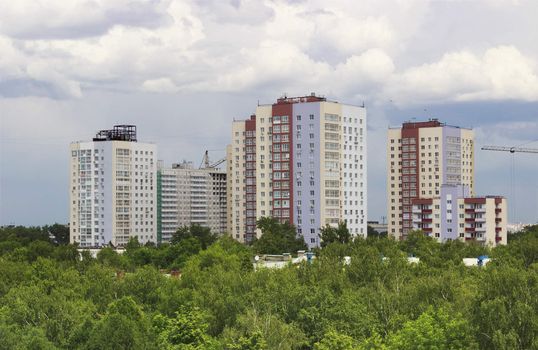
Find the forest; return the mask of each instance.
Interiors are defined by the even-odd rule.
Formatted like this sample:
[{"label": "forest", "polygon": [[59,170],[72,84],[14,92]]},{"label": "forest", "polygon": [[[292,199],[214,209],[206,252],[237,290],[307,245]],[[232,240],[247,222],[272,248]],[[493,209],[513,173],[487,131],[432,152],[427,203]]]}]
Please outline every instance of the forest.
[{"label": "forest", "polygon": [[[268,349],[304,349],[327,350],[388,349],[538,349],[538,224],[510,236],[508,245],[494,248],[484,247],[472,242],[451,241],[441,244],[417,232],[403,242],[373,234],[366,239],[350,239],[343,226],[336,229],[324,228],[324,247],[315,250],[316,259],[280,269],[253,269],[255,254],[294,252],[305,247],[295,236],[293,226],[262,218],[258,224],[264,231],[263,237],[250,246],[243,245],[226,236],[218,237],[206,229],[196,226],[180,228],[169,245],[142,245],[132,239],[121,256],[111,248],[103,248],[94,259],[88,252],[79,253],[76,246],[68,244],[68,231],[61,225],[39,227],[0,227],[0,349],[223,349],[227,350]],[[487,255],[492,259],[485,267],[465,267],[461,259]],[[419,264],[409,264],[408,256],[420,257]],[[352,257],[349,264],[344,264],[344,256]]]}]

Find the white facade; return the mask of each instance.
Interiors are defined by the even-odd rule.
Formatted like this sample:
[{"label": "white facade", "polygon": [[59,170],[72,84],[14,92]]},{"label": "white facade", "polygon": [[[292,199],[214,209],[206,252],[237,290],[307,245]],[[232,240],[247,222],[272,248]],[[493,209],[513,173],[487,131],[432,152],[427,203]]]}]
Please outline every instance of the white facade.
[{"label": "white facade", "polygon": [[507,207],[506,198],[499,196],[469,197],[469,187],[462,185],[442,185],[439,197],[427,199],[417,199],[413,201],[413,229],[422,231],[427,235],[436,239],[440,242],[444,242],[448,240],[476,241],[485,245],[493,246],[507,244]]},{"label": "white facade", "polygon": [[[297,227],[298,234],[302,236],[309,247],[319,246],[320,229],[326,225],[336,226],[340,221],[345,221],[351,234],[367,236],[367,224],[366,109],[362,107],[342,104],[313,95],[303,97],[278,99],[276,104],[258,106],[255,115],[244,121],[233,121],[232,142],[228,149],[229,213],[229,232],[234,238],[244,242],[252,235],[250,221],[264,217],[273,217],[282,222],[289,221]],[[257,229],[254,234],[258,237],[261,233]]]},{"label": "white facade", "polygon": [[226,170],[215,168],[194,169],[191,163],[184,162],[180,164],[175,164],[170,168],[161,167],[159,171],[161,204],[159,242],[168,242],[179,227],[195,224],[210,228],[213,233],[222,234],[226,232],[227,217]]},{"label": "white facade", "polygon": [[392,128],[388,130],[387,155],[387,192],[388,234],[398,239],[403,239],[412,228],[412,217],[411,208],[413,199],[422,198],[432,198],[440,196],[441,185],[446,184],[456,185],[460,184],[465,185],[469,188],[471,197],[474,193],[474,132],[469,129],[446,125],[435,119],[429,121],[404,123],[401,128]]},{"label": "white facade", "polygon": [[156,167],[157,147],[153,144],[114,140],[78,142],[71,143],[70,174],[70,243],[77,243],[82,247],[98,247],[111,243],[115,246],[123,246],[133,237],[137,237],[141,243],[156,242]]}]

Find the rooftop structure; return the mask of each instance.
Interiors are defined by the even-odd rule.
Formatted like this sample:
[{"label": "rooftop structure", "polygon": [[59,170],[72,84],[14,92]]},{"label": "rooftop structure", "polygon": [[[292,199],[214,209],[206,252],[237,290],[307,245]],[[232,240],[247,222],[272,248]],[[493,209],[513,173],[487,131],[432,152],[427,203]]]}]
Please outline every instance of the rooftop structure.
[{"label": "rooftop structure", "polygon": [[121,141],[136,142],[137,138],[136,125],[114,125],[113,129],[105,130],[100,130],[93,139],[94,142],[103,141]]}]

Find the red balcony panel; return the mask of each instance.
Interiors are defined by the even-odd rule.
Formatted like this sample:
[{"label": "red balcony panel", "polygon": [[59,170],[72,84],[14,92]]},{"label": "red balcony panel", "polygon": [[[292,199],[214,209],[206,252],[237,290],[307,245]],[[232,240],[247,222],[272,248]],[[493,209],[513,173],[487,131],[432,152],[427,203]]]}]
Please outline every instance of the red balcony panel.
[{"label": "red balcony panel", "polygon": [[496,227],[495,230],[496,233],[498,233],[502,231],[502,228],[500,227]]},{"label": "red balcony panel", "polygon": [[432,228],[422,228],[423,231],[427,232],[431,232],[432,230]]},{"label": "red balcony panel", "polygon": [[465,222],[475,222],[475,218],[465,218]]},{"label": "red balcony panel", "polygon": [[497,236],[495,239],[496,239],[496,242],[502,241],[502,237]]},{"label": "red balcony panel", "polygon": [[422,212],[424,214],[432,214],[432,209],[423,209]]},{"label": "red balcony panel", "polygon": [[412,204],[415,205],[431,205],[433,201],[432,199],[428,199],[416,198],[412,200]]},{"label": "red balcony panel", "polygon": [[502,221],[502,219],[500,218],[495,218],[495,222],[498,223]]},{"label": "red balcony panel", "polygon": [[477,198],[464,198],[464,203],[467,204],[485,204],[486,202],[486,198],[484,197],[481,197]]},{"label": "red balcony panel", "polygon": [[502,209],[500,208],[496,208],[495,211],[496,214],[498,214],[502,212]]},{"label": "red balcony panel", "polygon": [[465,213],[474,213],[475,211],[475,209],[471,209],[467,208],[469,209],[465,209]]},{"label": "red balcony panel", "polygon": [[467,228],[469,227],[465,228],[465,232],[474,232],[477,230],[474,228]]}]

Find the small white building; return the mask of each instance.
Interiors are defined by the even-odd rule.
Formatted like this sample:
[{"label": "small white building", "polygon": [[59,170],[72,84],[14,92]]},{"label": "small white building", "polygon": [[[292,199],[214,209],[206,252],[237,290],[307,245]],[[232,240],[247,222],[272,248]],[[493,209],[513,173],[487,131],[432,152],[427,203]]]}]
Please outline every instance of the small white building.
[{"label": "small white building", "polygon": [[255,257],[253,265],[255,270],[259,268],[274,268],[278,269],[283,268],[287,266],[298,264],[304,262],[312,262],[315,257],[313,253],[302,250],[297,252],[297,257],[293,258],[290,253],[285,253],[281,255],[270,255],[268,254]]}]

